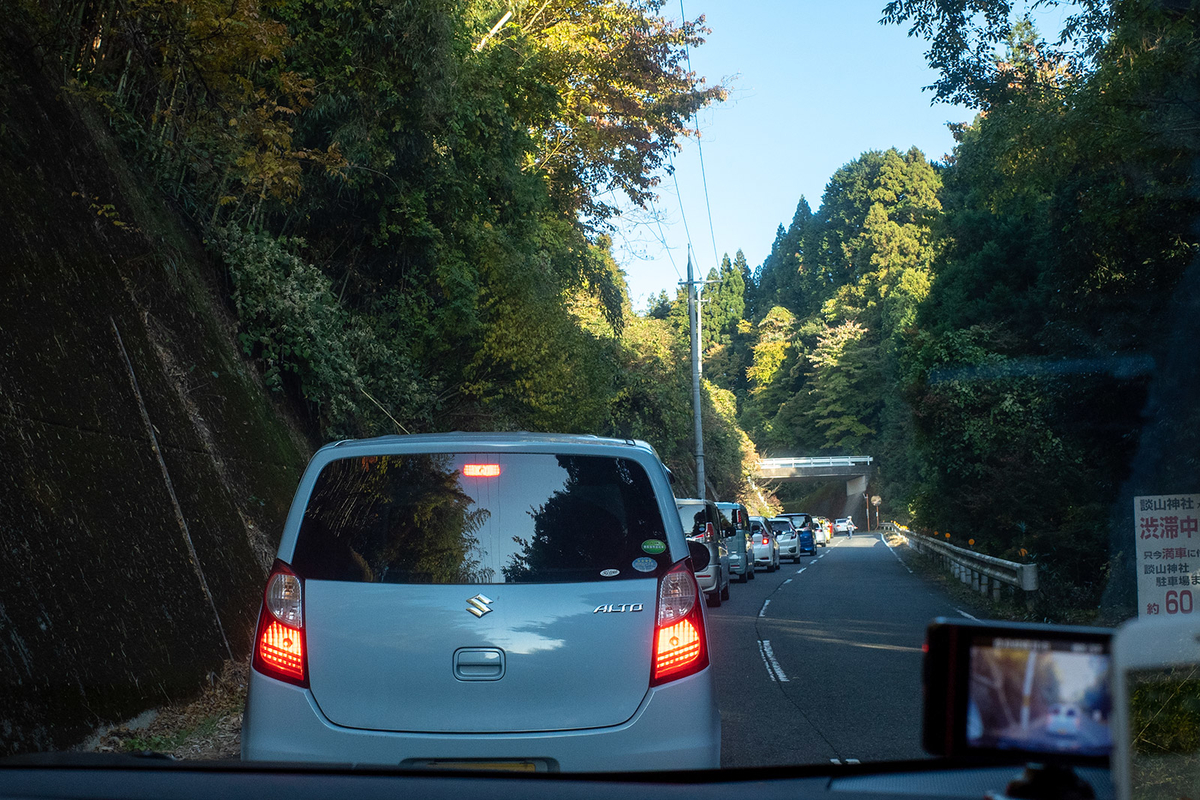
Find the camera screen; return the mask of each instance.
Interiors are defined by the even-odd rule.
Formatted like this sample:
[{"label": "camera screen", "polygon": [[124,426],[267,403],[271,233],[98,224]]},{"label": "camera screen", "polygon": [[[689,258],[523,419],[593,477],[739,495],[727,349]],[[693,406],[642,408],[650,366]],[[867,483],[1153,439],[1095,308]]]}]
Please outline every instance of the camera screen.
[{"label": "camera screen", "polygon": [[1172,800],[1193,796],[1200,781],[1200,664],[1183,664],[1163,669],[1133,670],[1127,673],[1131,740],[1130,780],[1132,800]]},{"label": "camera screen", "polygon": [[1110,716],[1112,708],[1109,674],[1110,657],[1103,643],[1066,640],[980,636],[971,643],[966,739],[971,748],[1014,750],[1069,756],[1108,756],[1111,750]]}]

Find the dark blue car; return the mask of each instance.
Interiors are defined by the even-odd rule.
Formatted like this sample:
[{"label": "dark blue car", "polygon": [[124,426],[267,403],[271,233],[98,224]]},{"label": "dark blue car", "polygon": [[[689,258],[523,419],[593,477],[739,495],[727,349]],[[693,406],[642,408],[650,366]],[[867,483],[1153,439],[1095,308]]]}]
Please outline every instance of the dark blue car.
[{"label": "dark blue car", "polygon": [[797,548],[797,555],[816,555],[816,541],[813,529],[816,524],[811,515],[806,513],[790,512],[779,516],[789,519],[798,533]]}]

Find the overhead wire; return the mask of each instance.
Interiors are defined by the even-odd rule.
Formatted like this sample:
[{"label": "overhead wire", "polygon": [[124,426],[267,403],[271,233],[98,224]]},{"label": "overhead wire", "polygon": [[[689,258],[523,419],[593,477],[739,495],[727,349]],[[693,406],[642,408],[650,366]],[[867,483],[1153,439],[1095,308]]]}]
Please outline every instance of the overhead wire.
[{"label": "overhead wire", "polygon": [[684,281],[677,265],[674,260],[669,246],[666,240],[665,232],[662,227],[662,222],[653,200],[649,200],[650,204],[651,212],[658,229],[657,239],[662,244],[663,248],[667,255],[670,263],[680,282]]},{"label": "overhead wire", "polygon": [[670,172],[675,189],[675,192],[679,206],[683,225],[688,245],[688,250],[689,258],[693,250],[692,241],[684,207],[682,196],[677,179],[672,156],[671,159]]},{"label": "overhead wire", "polygon": [[[693,119],[696,123],[696,141],[701,171],[702,181],[714,260],[714,264],[721,265],[715,241],[715,232],[713,222],[709,192],[707,185],[706,173],[699,127],[698,115],[693,114]],[[694,73],[690,59],[690,48],[685,39],[684,46],[686,63],[690,74]],[[680,0],[681,20],[681,25],[686,24],[687,17],[684,7],[684,0]],[[689,238],[689,248],[691,243]]]}]

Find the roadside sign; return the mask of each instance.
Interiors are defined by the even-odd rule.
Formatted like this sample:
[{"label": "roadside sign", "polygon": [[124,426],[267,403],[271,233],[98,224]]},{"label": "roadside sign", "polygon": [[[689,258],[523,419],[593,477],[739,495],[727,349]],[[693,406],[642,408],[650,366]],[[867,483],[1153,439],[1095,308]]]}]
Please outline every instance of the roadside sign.
[{"label": "roadside sign", "polygon": [[1134,498],[1134,529],[1139,611],[1139,617],[1200,613],[1196,606],[1200,600],[1200,494],[1140,496]]}]

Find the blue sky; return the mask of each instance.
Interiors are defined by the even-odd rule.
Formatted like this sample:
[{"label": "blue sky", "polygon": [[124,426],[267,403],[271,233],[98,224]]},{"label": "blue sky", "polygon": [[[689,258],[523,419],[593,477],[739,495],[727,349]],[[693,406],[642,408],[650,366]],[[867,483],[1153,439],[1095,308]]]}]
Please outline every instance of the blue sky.
[{"label": "blue sky", "polygon": [[[711,236],[696,145],[689,140],[675,158],[678,194],[670,177],[664,177],[655,208],[663,229],[635,208],[616,223],[615,254],[626,273],[635,309],[644,309],[650,296],[665,288],[671,293],[685,271],[687,247],[686,222],[701,277],[715,264],[713,238],[718,255],[741,248],[753,269],[768,256],[778,224],[788,225],[802,194],[816,211],[828,179],[837,168],[869,150],[917,146],[932,160],[940,160],[954,145],[945,123],[972,120],[971,110],[943,104],[931,105],[932,92],[921,90],[937,78],[925,63],[926,41],[908,37],[906,28],[878,24],[886,0],[683,0],[689,19],[704,14],[711,32],[705,45],[690,52],[694,71],[712,81],[726,80],[731,89],[729,100],[701,113],[698,119],[713,222]],[[679,0],[669,0],[662,13],[679,18]]]}]

